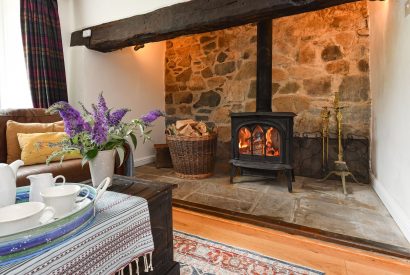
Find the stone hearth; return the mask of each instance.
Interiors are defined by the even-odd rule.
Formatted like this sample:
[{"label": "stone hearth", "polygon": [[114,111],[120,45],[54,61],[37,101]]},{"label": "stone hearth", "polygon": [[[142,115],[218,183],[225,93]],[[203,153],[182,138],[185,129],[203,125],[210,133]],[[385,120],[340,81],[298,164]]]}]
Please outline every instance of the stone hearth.
[{"label": "stone hearth", "polygon": [[280,175],[278,179],[273,181],[262,177],[238,177],[235,184],[229,184],[229,167],[227,163],[217,163],[215,176],[204,180],[190,180],[177,178],[173,170],[166,168],[158,169],[153,165],[148,165],[136,168],[135,174],[137,178],[177,184],[177,188],[173,190],[173,198],[180,200],[247,214],[262,217],[267,220],[271,219],[288,222],[342,234],[406,248],[410,250],[410,246],[398,227],[370,185],[359,185],[355,183],[347,183],[348,196],[343,195],[341,182],[332,180],[323,183],[311,178],[297,177],[294,184],[293,193],[288,193],[286,178]]}]

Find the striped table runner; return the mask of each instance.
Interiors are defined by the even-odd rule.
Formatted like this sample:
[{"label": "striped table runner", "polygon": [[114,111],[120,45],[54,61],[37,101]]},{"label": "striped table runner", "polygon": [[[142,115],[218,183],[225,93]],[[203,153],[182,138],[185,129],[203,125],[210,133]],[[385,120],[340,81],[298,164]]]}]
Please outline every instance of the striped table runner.
[{"label": "striped table runner", "polygon": [[152,253],[154,247],[150,223],[150,219],[147,201],[143,198],[107,191],[96,205],[96,217],[90,226],[79,234],[41,254],[19,262],[0,267],[0,274],[71,274],[110,274],[121,271],[133,261],[144,260],[145,271],[152,270]]}]

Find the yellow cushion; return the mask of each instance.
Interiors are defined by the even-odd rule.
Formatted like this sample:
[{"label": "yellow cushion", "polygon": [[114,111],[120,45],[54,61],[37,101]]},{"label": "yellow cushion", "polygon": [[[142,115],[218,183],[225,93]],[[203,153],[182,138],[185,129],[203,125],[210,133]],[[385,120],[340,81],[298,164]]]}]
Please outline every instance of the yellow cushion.
[{"label": "yellow cushion", "polygon": [[34,133],[57,132],[64,131],[64,125],[61,121],[53,123],[20,123],[15,121],[9,120],[7,123],[6,132],[7,154],[7,163],[10,163],[20,158],[21,152],[17,136],[17,133]]},{"label": "yellow cushion", "polygon": [[[47,159],[52,153],[61,149],[61,147],[55,144],[60,142],[67,138],[67,134],[63,132],[49,132],[45,133],[34,133],[28,134],[18,133],[17,136],[18,140],[21,150],[21,160],[27,165],[38,164],[45,163]],[[70,152],[64,156],[64,160],[83,158],[78,150],[77,152]],[[57,158],[52,161],[58,161],[61,159]]]}]

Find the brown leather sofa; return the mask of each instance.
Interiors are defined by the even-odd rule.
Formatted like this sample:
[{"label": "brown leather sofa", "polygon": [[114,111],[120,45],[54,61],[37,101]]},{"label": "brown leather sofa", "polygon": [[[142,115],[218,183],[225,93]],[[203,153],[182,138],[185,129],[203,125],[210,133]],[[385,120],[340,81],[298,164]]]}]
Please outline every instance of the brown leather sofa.
[{"label": "brown leather sofa", "polygon": [[[61,165],[59,161],[54,162],[49,165],[43,164],[39,164],[20,167],[17,174],[17,186],[29,185],[29,180],[25,178],[29,175],[34,174],[50,172],[55,176],[58,175],[64,175],[68,183],[69,182],[80,182],[91,178],[88,164],[82,167],[81,163],[81,159],[77,159],[73,160],[65,160]],[[0,110],[0,163],[7,163],[7,144],[6,136],[7,120],[13,120],[22,123],[50,123],[62,120],[59,115],[50,115],[46,113],[44,109],[30,108],[32,109],[16,109]],[[118,167],[119,159],[117,155],[115,170],[115,174],[125,175],[126,171],[125,166],[126,161],[129,156],[130,150],[127,147],[124,164]]]}]

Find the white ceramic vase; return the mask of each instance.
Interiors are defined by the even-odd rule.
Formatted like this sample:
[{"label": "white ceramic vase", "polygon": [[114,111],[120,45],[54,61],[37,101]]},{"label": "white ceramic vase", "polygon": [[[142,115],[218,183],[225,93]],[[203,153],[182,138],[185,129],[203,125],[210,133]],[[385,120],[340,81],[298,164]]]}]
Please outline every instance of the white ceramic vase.
[{"label": "white ceramic vase", "polygon": [[99,151],[96,157],[93,159],[89,161],[90,172],[91,172],[92,183],[95,188],[99,186],[99,185],[104,179],[108,177],[112,179],[114,173],[115,157],[115,150],[105,150],[103,151]]}]

